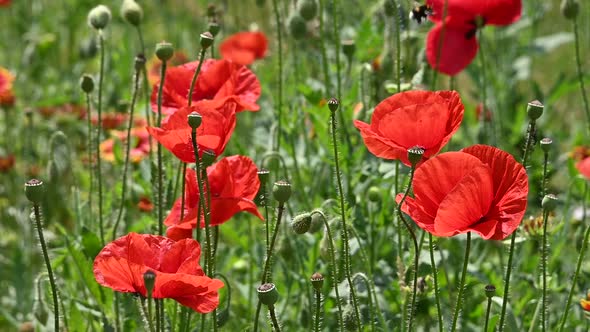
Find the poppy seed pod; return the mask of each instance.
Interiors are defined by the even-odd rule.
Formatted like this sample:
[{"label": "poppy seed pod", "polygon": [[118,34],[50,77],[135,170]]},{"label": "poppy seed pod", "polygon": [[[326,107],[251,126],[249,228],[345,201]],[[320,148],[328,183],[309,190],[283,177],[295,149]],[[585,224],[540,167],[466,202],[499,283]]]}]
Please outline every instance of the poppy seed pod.
[{"label": "poppy seed pod", "polygon": [[493,298],[491,297],[495,296],[496,291],[496,287],[493,285],[489,284],[487,285],[486,285],[484,289],[486,297],[489,298]]},{"label": "poppy seed pod", "polygon": [[529,102],[527,106],[527,113],[530,120],[534,121],[541,117],[543,113],[544,107],[544,106],[540,101],[536,100]]},{"label": "poppy seed pod", "polygon": [[207,167],[211,165],[215,162],[216,156],[215,151],[208,149],[203,152],[202,157],[201,159],[204,166]]},{"label": "poppy seed pod", "polygon": [[544,153],[548,153],[550,149],[553,142],[551,138],[542,138],[540,142],[541,149],[542,149]]},{"label": "poppy seed pod", "polygon": [[267,169],[263,168],[259,170],[258,169],[257,173],[259,180],[263,185],[268,181],[270,175],[270,171]]},{"label": "poppy seed pod", "polygon": [[111,17],[111,12],[107,6],[103,5],[98,5],[91,10],[88,15],[87,19],[89,26],[95,29],[100,30],[104,29],[110,21]]},{"label": "poppy seed pod", "polygon": [[381,193],[379,188],[375,186],[371,186],[368,191],[367,196],[369,200],[370,201],[376,203],[380,202],[381,200]]},{"label": "poppy seed pod", "polygon": [[43,199],[44,195],[44,187],[43,182],[37,179],[31,179],[25,183],[25,194],[28,200],[34,204],[40,204]]},{"label": "poppy seed pod", "polygon": [[147,293],[147,297],[151,299],[153,292],[154,288],[156,279],[156,275],[154,271],[150,270],[147,270],[143,275],[144,283]]},{"label": "poppy seed pod", "polygon": [[293,14],[288,20],[288,30],[291,35],[294,39],[303,39],[307,34],[307,24],[304,18],[302,17],[298,14]]},{"label": "poppy seed pod", "polygon": [[145,56],[141,53],[138,53],[134,59],[134,67],[136,71],[140,71],[144,66],[146,62]]},{"label": "poppy seed pod", "polygon": [[338,109],[340,104],[339,103],[338,99],[334,98],[330,98],[327,103],[329,108],[331,112],[336,112]]},{"label": "poppy seed pod", "polygon": [[573,20],[578,16],[579,10],[579,2],[576,0],[562,0],[560,7],[560,9],[564,17],[568,19]]},{"label": "poppy seed pod", "polygon": [[544,211],[548,212],[552,212],[556,208],[558,201],[558,197],[552,194],[548,194],[547,196],[546,194],[542,200],[542,207]]},{"label": "poppy seed pod", "polygon": [[274,283],[265,283],[257,288],[258,297],[261,302],[262,303],[270,307],[271,306],[275,306],[273,305],[277,302],[279,294]]},{"label": "poppy seed pod", "polygon": [[213,43],[214,41],[214,37],[211,32],[207,31],[200,34],[200,44],[202,48],[202,49],[206,49],[210,47]]},{"label": "poppy seed pod", "polygon": [[304,234],[309,231],[311,224],[311,214],[307,212],[300,214],[295,217],[292,222],[292,227],[294,232],[298,234]]},{"label": "poppy seed pod", "polygon": [[219,33],[220,29],[220,25],[216,22],[210,22],[208,26],[208,30],[214,38]]},{"label": "poppy seed pod", "polygon": [[318,6],[315,0],[302,0],[297,3],[297,10],[301,17],[307,21],[309,21],[313,19],[317,15],[318,7]]},{"label": "poppy seed pod", "polygon": [[191,112],[188,116],[188,122],[189,126],[193,129],[197,129],[201,125],[202,121],[202,116],[197,112]]},{"label": "poppy seed pod", "polygon": [[408,149],[408,159],[413,167],[415,167],[421,160],[424,154],[425,150],[424,148],[417,146]]},{"label": "poppy seed pod", "polygon": [[155,53],[157,57],[157,58],[163,62],[165,62],[171,59],[174,53],[174,49],[171,43],[169,43],[164,41],[157,44],[156,45]]},{"label": "poppy seed pod", "polygon": [[122,18],[132,25],[137,27],[141,23],[143,16],[143,11],[140,5],[136,1],[132,0],[124,0],[121,7],[121,14]]},{"label": "poppy seed pod", "polygon": [[316,272],[311,276],[310,280],[312,284],[312,285],[316,291],[321,291],[323,286],[324,279],[323,275],[318,272]]},{"label": "poppy seed pod", "polygon": [[342,47],[342,51],[349,61],[351,61],[353,57],[356,50],[355,40],[348,39],[347,40],[343,40],[341,43]]},{"label": "poppy seed pod", "polygon": [[88,94],[92,92],[94,88],[94,82],[93,77],[87,74],[85,74],[81,77],[80,82],[80,86],[83,92],[87,93]]},{"label": "poppy seed pod", "polygon": [[273,190],[273,197],[281,204],[282,204],[288,201],[292,193],[292,191],[291,184],[286,181],[282,180],[274,183]]}]

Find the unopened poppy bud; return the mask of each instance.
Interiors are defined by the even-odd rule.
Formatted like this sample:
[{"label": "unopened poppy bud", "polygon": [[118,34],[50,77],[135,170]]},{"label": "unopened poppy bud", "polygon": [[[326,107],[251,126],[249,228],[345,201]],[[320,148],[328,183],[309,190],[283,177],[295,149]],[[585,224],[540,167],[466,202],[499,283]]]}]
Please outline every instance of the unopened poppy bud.
[{"label": "unopened poppy bud", "polygon": [[258,173],[258,177],[263,187],[268,180],[270,175],[270,171],[268,169],[263,168],[259,170],[258,169],[257,175]]},{"label": "unopened poppy bud", "polygon": [[489,284],[485,286],[484,291],[485,289],[485,294],[487,298],[491,298],[494,296],[495,296],[496,291],[496,287],[493,285]]},{"label": "unopened poppy bud", "polygon": [[191,112],[188,116],[188,123],[189,125],[192,129],[196,129],[201,125],[202,121],[202,116],[197,112]]},{"label": "unopened poppy bud", "polygon": [[312,213],[311,216],[311,222],[310,227],[308,231],[308,233],[315,233],[319,231],[322,228],[323,224],[323,219],[324,217],[319,213]]},{"label": "unopened poppy bud", "polygon": [[297,4],[297,10],[300,15],[304,20],[309,21],[313,19],[317,15],[318,7],[318,6],[315,0],[300,0]]},{"label": "unopened poppy bud", "polygon": [[534,121],[541,117],[543,113],[544,106],[540,101],[536,100],[529,102],[527,106],[527,113],[530,120]]},{"label": "unopened poppy bud", "polygon": [[216,321],[217,323],[217,327],[221,327],[225,325],[229,320],[230,317],[229,310],[226,308],[217,313]]},{"label": "unopened poppy bud", "polygon": [[310,280],[312,284],[312,285],[317,292],[321,291],[323,286],[324,280],[324,279],[323,275],[317,272],[311,276]]},{"label": "unopened poppy bud", "polygon": [[542,149],[544,153],[548,153],[550,149],[553,142],[551,138],[542,138],[540,142],[541,149]]},{"label": "unopened poppy bud", "polygon": [[144,55],[140,53],[138,54],[137,54],[134,60],[134,67],[136,71],[142,70],[146,62],[146,59]]},{"label": "unopened poppy bud", "polygon": [[214,41],[214,37],[211,32],[207,31],[200,34],[200,44],[203,50],[208,48],[212,45]]},{"label": "unopened poppy bud", "polygon": [[274,183],[273,190],[273,196],[280,204],[284,203],[288,201],[291,195],[292,191],[291,184],[286,181],[282,180]]},{"label": "unopened poppy bud", "polygon": [[213,37],[216,37],[220,30],[220,25],[216,22],[210,22],[208,27],[208,31],[210,32]]},{"label": "unopened poppy bud", "polygon": [[560,7],[562,14],[568,19],[573,20],[578,16],[579,10],[579,2],[576,0],[562,0]]},{"label": "unopened poppy bud", "polygon": [[98,5],[91,10],[88,15],[87,19],[89,26],[95,29],[100,30],[104,29],[110,21],[111,17],[111,13],[108,7],[104,5]]},{"label": "unopened poppy bud", "polygon": [[546,194],[542,200],[542,207],[544,211],[548,212],[552,212],[556,208],[558,200],[557,196],[556,196],[552,194],[548,194],[547,196]]},{"label": "unopened poppy bud", "polygon": [[302,234],[306,233],[310,229],[311,223],[312,218],[310,213],[305,212],[296,216],[295,217],[292,222],[292,228],[294,232],[298,234]]},{"label": "unopened poppy bud", "polygon": [[34,204],[40,204],[43,199],[44,195],[44,187],[43,182],[37,179],[31,179],[25,183],[25,194],[28,200]]},{"label": "unopened poppy bud", "polygon": [[327,103],[329,108],[331,112],[336,112],[338,109],[340,104],[339,103],[338,99],[334,98],[330,98]]},{"label": "unopened poppy bud", "polygon": [[342,47],[342,51],[349,61],[352,59],[356,50],[356,46],[354,40],[343,40],[341,43]]},{"label": "unopened poppy bud", "polygon": [[204,166],[207,167],[213,164],[216,158],[216,155],[214,151],[209,149],[203,152],[201,159]]},{"label": "unopened poppy bud", "polygon": [[147,298],[151,298],[153,293],[153,290],[155,285],[156,275],[154,271],[150,270],[147,270],[143,275],[144,283],[147,293]]},{"label": "unopened poppy bud", "polygon": [[262,303],[268,306],[275,306],[273,305],[277,302],[279,294],[277,290],[275,284],[271,283],[265,283],[257,288],[258,297],[261,302]]},{"label": "unopened poppy bud", "polygon": [[409,149],[408,150],[408,158],[413,167],[414,166],[415,166],[421,161],[425,151],[423,147],[416,146]]},{"label": "unopened poppy bud", "polygon": [[137,27],[141,23],[143,16],[143,11],[140,5],[136,1],[132,0],[124,0],[121,7],[121,14],[122,18],[132,25]]},{"label": "unopened poppy bud", "polygon": [[380,202],[381,200],[381,192],[379,188],[375,186],[371,186],[368,191],[368,194],[367,194],[369,201],[376,203]]},{"label": "unopened poppy bud", "polygon": [[292,14],[288,20],[288,28],[289,32],[294,39],[303,39],[307,34],[307,24],[304,18],[302,17],[298,14]]},{"label": "unopened poppy bud", "polygon": [[169,43],[164,41],[157,44],[156,45],[155,53],[157,57],[157,58],[163,62],[165,62],[171,59],[174,53],[174,49],[171,43]]},{"label": "unopened poppy bud", "polygon": [[80,86],[83,92],[87,93],[87,94],[92,92],[94,88],[94,82],[93,77],[87,74],[85,74],[81,77],[80,82]]}]

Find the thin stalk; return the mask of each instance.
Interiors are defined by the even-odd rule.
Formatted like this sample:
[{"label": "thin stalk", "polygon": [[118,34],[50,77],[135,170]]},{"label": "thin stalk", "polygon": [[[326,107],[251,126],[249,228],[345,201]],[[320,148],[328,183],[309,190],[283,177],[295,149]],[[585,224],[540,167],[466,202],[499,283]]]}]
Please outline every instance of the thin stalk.
[{"label": "thin stalk", "polygon": [[131,130],[133,125],[133,121],[135,106],[139,89],[139,83],[140,73],[138,69],[135,69],[133,89],[128,121],[127,128],[125,147],[125,158],[122,179],[122,188],[120,200],[120,204],[118,214],[112,232],[112,236],[113,242],[116,238],[117,229],[121,220],[125,203],[125,196],[127,184],[127,176],[128,172],[130,155],[131,147]]},{"label": "thin stalk", "polygon": [[590,108],[585,89],[582,66],[581,62],[580,49],[579,35],[578,26],[578,22],[577,18],[574,18],[573,23],[575,42],[576,66],[580,88],[583,100],[584,109],[587,121],[588,129],[590,132]]},{"label": "thin stalk", "polygon": [[444,325],[440,303],[440,298],[438,282],[438,272],[434,257],[434,253],[433,238],[431,233],[428,233],[429,237],[429,248],[433,279],[436,305],[437,309],[437,316],[438,320],[439,332],[442,332],[444,328]]},{"label": "thin stalk", "polygon": [[278,82],[277,86],[278,92],[277,99],[277,109],[278,113],[276,145],[274,151],[280,151],[281,128],[282,124],[283,92],[283,69],[282,46],[282,25],[279,10],[278,4],[278,0],[273,0],[273,10],[275,18],[276,30],[277,34],[278,50]]},{"label": "thin stalk", "polygon": [[320,47],[322,62],[322,70],[324,78],[324,84],[326,93],[330,95],[331,85],[329,74],[328,60],[325,42],[324,33],[325,33],[324,26],[324,18],[323,14],[324,8],[324,0],[319,0],[318,3],[319,4],[318,9],[319,33],[320,37],[319,39]]},{"label": "thin stalk", "polygon": [[[576,287],[579,274],[584,257],[587,250],[588,242],[590,235],[590,225],[588,225],[584,233],[584,236],[581,248],[578,256],[575,273],[570,283],[571,284],[569,293],[567,299],[565,309],[560,323],[559,332],[563,331],[565,326],[571,304],[572,297]],[[589,189],[588,182],[589,181],[585,181],[584,187],[583,202],[583,217],[582,224],[585,224],[586,214],[586,203]]]},{"label": "thin stalk", "polygon": [[154,298],[151,297],[147,298],[147,318],[151,325],[153,317],[152,306],[153,299]]},{"label": "thin stalk", "polygon": [[[495,114],[491,114],[491,117],[489,121],[486,121],[487,105],[486,107],[487,97],[487,87],[486,70],[485,54],[483,46],[483,42],[484,40],[482,30],[480,30],[479,33],[479,51],[478,51],[480,63],[481,81],[482,107],[483,129],[484,127],[484,137],[488,137],[485,134],[489,134],[489,138],[494,146],[496,143],[495,128],[493,122],[496,118]],[[486,132],[486,127],[490,132]],[[489,125],[489,128],[486,126]],[[492,112],[492,110],[489,111]]]},{"label": "thin stalk", "polygon": [[356,273],[353,277],[353,281],[357,278],[359,278],[363,280],[368,291],[367,290],[367,294],[369,313],[369,319],[371,326],[371,331],[375,332],[376,328],[373,306],[373,301],[377,301],[377,299],[373,297],[374,293],[372,294],[373,287],[368,277],[363,273],[358,272],[360,273]]},{"label": "thin stalk", "polygon": [[448,11],[448,0],[445,0],[443,5],[442,22],[441,32],[439,41],[437,47],[436,59],[435,68],[433,68],[432,85],[432,90],[436,90],[436,85],[437,81],[438,71],[436,68],[438,68],[440,63],[440,58],[442,51],[443,45],[446,29],[446,19]]},{"label": "thin stalk", "polygon": [[181,204],[180,220],[181,222],[184,218],[186,193],[185,194],[186,186],[186,171],[187,167],[186,163],[185,163],[181,161],[182,173],[182,177],[181,184],[182,182],[181,193]]},{"label": "thin stalk", "polygon": [[103,88],[105,55],[104,46],[104,38],[102,30],[98,30],[100,54],[100,66],[98,90],[97,119],[97,131],[95,147],[95,155],[97,163],[98,198],[99,229],[100,238],[103,246],[105,245],[104,229],[103,208],[102,178],[100,150],[100,137],[102,129],[102,92]]},{"label": "thin stalk", "polygon": [[399,12],[400,3],[396,0],[393,0],[395,8],[397,12],[394,16],[396,25],[395,41],[396,47],[396,73],[397,93],[401,93],[401,31],[402,25],[401,18]]},{"label": "thin stalk", "polygon": [[484,327],[483,332],[487,332],[488,331],[490,312],[491,312],[492,298],[493,297],[488,297],[487,300],[486,312],[485,319]]},{"label": "thin stalk", "polygon": [[162,331],[162,327],[160,325],[160,308],[161,302],[156,299],[154,300],[155,304],[155,331],[158,332]]},{"label": "thin stalk", "polygon": [[320,290],[318,290],[314,289],[315,301],[315,305],[314,326],[314,332],[320,332],[321,330],[321,315],[322,295]]},{"label": "thin stalk", "polygon": [[204,59],[206,51],[206,48],[202,48],[200,54],[199,59],[199,63],[191,81],[191,84],[189,90],[188,97],[187,95],[188,101],[189,108],[192,104],[192,99],[195,83],[196,85],[197,78],[201,70],[201,69]]},{"label": "thin stalk", "polygon": [[350,294],[352,301],[357,327],[360,331],[362,328],[356,293],[353,283],[351,274],[350,251],[348,240],[348,234],[346,216],[346,210],[340,168],[338,148],[336,118],[336,110],[331,111],[331,130],[336,176],[338,193],[340,206],[341,222],[341,230],[344,253],[343,251],[344,261],[344,273],[348,282],[350,290]]},{"label": "thin stalk", "polygon": [[280,325],[276,316],[275,308],[274,305],[270,305],[269,308],[269,313],[273,327],[273,331],[276,332],[281,332],[281,330]]},{"label": "thin stalk", "polygon": [[541,197],[543,197],[546,195],[547,189],[547,183],[548,163],[548,152],[544,152],[543,172],[542,182],[541,191]]},{"label": "thin stalk", "polygon": [[[405,218],[402,213],[401,208],[403,204],[409,193],[414,176],[415,167],[411,167],[409,183],[400,202],[397,207],[397,214],[399,219],[403,222],[411,237],[414,247],[413,279],[413,283],[412,298],[408,315],[408,330],[412,331],[413,318],[414,314],[414,309],[416,300],[417,288],[417,268],[419,261],[419,257],[418,253],[419,251],[418,242],[414,231],[411,226]],[[401,258],[401,252],[400,255]]]},{"label": "thin stalk", "polygon": [[146,310],[145,302],[145,298],[141,297],[138,300],[139,305],[138,305],[141,316],[143,317],[146,324],[149,332],[155,332],[153,324],[150,317],[148,315],[148,310]]},{"label": "thin stalk", "polygon": [[[160,143],[158,143],[157,148],[157,157],[158,179],[158,187],[157,200],[158,204],[157,208],[158,226],[158,234],[163,236],[163,219],[164,221],[163,212],[163,166],[162,147]],[[163,89],[165,81],[165,77],[167,66],[167,61],[162,61],[160,76],[160,82],[158,90],[157,101],[157,126],[161,127],[162,111],[162,107]]]},{"label": "thin stalk", "polygon": [[47,248],[43,233],[43,230],[41,222],[41,213],[39,204],[33,204],[34,217],[35,221],[40,243],[49,278],[52,294],[54,309],[54,327],[55,331],[60,331],[59,326],[59,307],[57,289],[55,280],[49,257]]},{"label": "thin stalk", "polygon": [[462,309],[464,288],[467,271],[471,242],[471,232],[467,232],[467,239],[464,259],[462,272],[461,279],[459,286],[457,298],[456,305],[453,318],[451,330],[452,332],[456,331],[457,324],[459,315]]},{"label": "thin stalk", "polygon": [[542,248],[542,296],[541,327],[543,332],[547,331],[546,330],[547,322],[547,260],[548,255],[547,240],[547,228],[549,212],[547,209],[543,213],[543,225]]},{"label": "thin stalk", "polygon": [[95,170],[94,169],[94,165],[92,148],[92,138],[91,107],[91,97],[89,93],[87,93],[86,96],[87,120],[87,136],[88,134],[87,146],[89,169],[89,182],[90,182],[88,194],[89,216],[92,217],[93,207],[93,188],[94,178],[93,174]]},{"label": "thin stalk", "polygon": [[[143,80],[143,87],[145,99],[145,115],[148,127],[152,127],[152,114],[150,104],[150,98],[151,98],[147,72],[147,65],[148,64],[144,63],[142,68]],[[145,45],[143,36],[142,31],[139,24],[136,29],[138,34],[138,38],[140,45],[140,53],[144,55],[146,54],[145,49]],[[153,138],[150,134],[148,137],[149,146],[152,147]],[[150,163],[153,159],[152,150],[150,147],[149,153],[149,157]]]}]

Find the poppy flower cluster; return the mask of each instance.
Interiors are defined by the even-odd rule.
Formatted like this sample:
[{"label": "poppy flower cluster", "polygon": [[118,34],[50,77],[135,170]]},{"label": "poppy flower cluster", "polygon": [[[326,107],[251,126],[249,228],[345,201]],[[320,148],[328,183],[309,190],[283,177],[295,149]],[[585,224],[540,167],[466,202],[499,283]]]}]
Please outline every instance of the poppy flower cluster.
[{"label": "poppy flower cluster", "polygon": [[463,119],[464,107],[458,93],[454,91],[408,91],[396,94],[384,100],[375,107],[370,124],[355,119],[354,124],[360,131],[365,144],[371,153],[380,158],[400,160],[406,165],[411,166],[407,156],[407,149],[420,145],[425,151],[423,160],[427,159],[440,151],[458,129]]},{"label": "poppy flower cluster", "polygon": [[461,0],[429,0],[425,3],[432,7],[432,13],[429,17],[435,24],[428,34],[426,44],[426,56],[431,67],[445,74],[454,75],[460,72],[470,64],[476,55],[479,47],[476,35],[477,30],[487,25],[504,26],[514,23],[520,18],[522,7],[521,0],[493,0],[483,1]]},{"label": "poppy flower cluster", "polygon": [[155,275],[155,283],[152,294],[153,298],[159,299],[168,298],[173,299],[199,313],[207,313],[213,311],[219,304],[218,290],[225,285],[219,280],[210,278],[205,275],[199,264],[201,249],[199,243],[192,239],[187,239],[176,241],[160,236],[145,234],[130,233],[106,245],[95,258],[93,269],[96,280],[99,284],[120,292],[135,293],[147,297],[147,291],[144,280],[144,274],[151,270]]},{"label": "poppy flower cluster", "polygon": [[264,58],[268,48],[268,41],[264,33],[260,32],[241,32],[232,35],[222,42],[220,46],[220,53],[223,58],[237,64],[244,65],[251,65],[255,60]]},{"label": "poppy flower cluster", "polygon": [[[139,162],[150,153],[149,133],[144,126],[140,127],[131,128],[131,148],[129,154],[130,160],[135,163]],[[110,133],[112,137],[107,139],[100,144],[100,152],[103,159],[111,162],[115,162],[114,148],[116,141],[125,142],[127,138],[127,133],[124,131],[112,130]]]},{"label": "poppy flower cluster", "polygon": [[12,88],[12,84],[14,80],[14,76],[6,69],[0,66],[0,106],[11,106],[14,104],[15,98]]},{"label": "poppy flower cluster", "polygon": [[[258,210],[254,200],[260,186],[256,166],[252,160],[244,156],[231,156],[222,159],[208,168],[207,173],[211,199],[210,204],[210,226],[217,226],[227,221],[238,212],[247,212],[263,220],[262,216]],[[185,198],[183,219],[180,218],[181,214],[182,198],[176,200],[170,213],[163,223],[168,226],[167,234],[169,238],[177,240],[191,237],[193,229],[197,227],[197,219],[199,219],[199,227],[205,227],[203,216],[198,216],[200,198],[195,170],[187,169],[186,178]]]}]

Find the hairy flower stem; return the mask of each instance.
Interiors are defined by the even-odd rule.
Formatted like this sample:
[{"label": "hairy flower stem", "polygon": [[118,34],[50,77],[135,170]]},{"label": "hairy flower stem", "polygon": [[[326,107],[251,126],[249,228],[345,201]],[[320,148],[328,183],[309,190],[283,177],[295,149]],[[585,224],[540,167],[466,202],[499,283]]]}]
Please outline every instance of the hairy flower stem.
[{"label": "hairy flower stem", "polygon": [[155,305],[155,331],[158,332],[162,331],[162,328],[160,324],[160,307],[161,303],[158,299],[154,299]]},{"label": "hairy flower stem", "polygon": [[547,209],[543,213],[543,224],[542,247],[542,258],[541,262],[542,266],[542,297],[541,328],[543,332],[546,332],[547,320],[547,265],[548,250],[547,245],[547,228],[549,212]]},{"label": "hairy flower stem", "polygon": [[276,31],[277,35],[278,51],[278,67],[277,90],[277,137],[275,141],[276,143],[273,150],[278,152],[280,149],[280,144],[282,125],[283,92],[283,63],[282,40],[282,26],[281,17],[279,11],[279,7],[278,0],[273,0],[273,11],[275,18]]},{"label": "hairy flower stem", "polygon": [[[431,264],[433,278],[433,282],[437,311],[437,315],[439,328],[439,332],[443,332],[444,325],[440,303],[440,298],[438,280],[438,272],[436,264],[434,257],[434,247],[432,234],[428,232],[429,238],[429,248]],[[483,330],[486,331],[488,330]]]},{"label": "hairy flower stem", "polygon": [[413,275],[413,282],[412,297],[407,320],[408,324],[408,331],[412,331],[412,327],[413,321],[417,290],[417,268],[419,260],[419,254],[418,256],[419,249],[418,242],[414,231],[411,226],[405,218],[402,213],[401,208],[407,197],[409,193],[412,183],[414,176],[415,166],[411,167],[409,183],[400,202],[397,207],[397,214],[399,219],[403,222],[411,237],[414,247],[414,262],[412,267]]},{"label": "hairy flower stem", "polygon": [[135,106],[139,89],[139,82],[140,74],[139,69],[136,69],[134,75],[134,80],[132,96],[131,103],[129,110],[129,116],[128,120],[126,137],[125,148],[125,156],[123,172],[122,179],[122,187],[121,191],[120,204],[118,214],[112,232],[112,238],[113,242],[116,239],[117,229],[121,220],[125,203],[125,198],[127,183],[127,176],[129,165],[130,154],[131,148],[131,130],[133,126],[133,121]]},{"label": "hairy flower stem", "polygon": [[467,232],[467,237],[463,267],[462,271],[461,280],[459,286],[456,304],[454,312],[452,324],[451,331],[452,332],[456,331],[457,324],[459,315],[462,309],[464,288],[465,288],[465,280],[467,272],[471,242],[471,232]]},{"label": "hairy flower stem", "polygon": [[192,104],[192,99],[194,88],[195,85],[199,74],[200,74],[201,69],[204,59],[206,51],[206,48],[202,48],[200,53],[199,62],[199,63],[191,81],[191,83],[188,94],[187,99],[188,97],[188,106],[190,107]]},{"label": "hairy flower stem", "polygon": [[181,161],[182,173],[182,177],[181,184],[182,182],[181,189],[181,204],[180,217],[180,221],[184,219],[185,209],[185,203],[186,195],[185,191],[186,187],[186,171],[187,167],[186,163]]},{"label": "hairy flower stem", "polygon": [[270,316],[274,332],[281,332],[281,328],[277,318],[274,305],[269,305],[271,306],[268,306]]},{"label": "hairy flower stem", "polygon": [[[369,312],[369,319],[371,326],[371,330],[372,332],[376,331],[376,320],[374,316],[373,303],[373,301],[377,301],[376,297],[374,297],[375,293],[372,292],[373,289],[372,284],[368,277],[363,273],[357,272],[353,277],[353,281],[357,279],[358,278],[363,280],[368,291],[367,292],[367,296]],[[384,325],[383,328],[385,327]]]},{"label": "hairy flower stem", "polygon": [[314,288],[315,302],[315,308],[314,323],[314,327],[313,331],[316,332],[320,332],[321,330],[321,322],[322,318],[321,317],[322,299],[322,295],[320,290],[315,290]]},{"label": "hairy flower stem", "polygon": [[151,309],[149,303],[147,310],[146,307],[145,302],[145,298],[141,297],[138,300],[138,305],[140,313],[144,321],[144,322],[147,326],[147,330],[150,332],[155,332],[152,320],[151,319]]},{"label": "hairy flower stem", "polygon": [[91,97],[90,93],[86,93],[87,122],[87,145],[89,172],[89,182],[88,201],[88,205],[89,217],[92,218],[93,206],[93,188],[94,178],[93,174],[95,170],[94,169],[94,164],[92,148],[92,136],[91,105]]},{"label": "hairy flower stem", "polygon": [[581,59],[580,52],[580,48],[578,23],[578,19],[574,17],[573,21],[573,25],[575,40],[575,45],[576,65],[579,83],[583,101],[584,109],[587,121],[588,130],[590,131],[590,109],[588,100],[585,89],[584,78],[584,73],[582,69]]},{"label": "hairy flower stem", "polygon": [[330,257],[331,271],[330,275],[336,298],[336,302],[338,310],[337,321],[340,331],[344,331],[343,316],[343,310],[340,296],[338,286],[337,273],[336,252],[335,248],[331,229],[327,219],[324,213],[320,210],[315,210],[311,212],[311,217],[315,214],[319,214],[322,218],[323,221],[326,228],[326,233],[328,237],[329,253]]},{"label": "hairy flower stem", "polygon": [[[506,272],[502,305],[501,313],[498,327],[500,332],[504,330],[505,317],[509,295],[511,272],[512,272],[516,235],[516,231],[514,231],[511,237],[509,250],[509,254]],[[523,167],[526,169],[527,162],[529,153],[532,148],[533,138],[535,134],[536,128],[536,123],[534,119],[529,122],[529,127],[527,133],[527,137],[522,162]]]},{"label": "hairy flower stem", "polygon": [[[158,179],[157,207],[158,225],[158,234],[163,236],[163,196],[164,192],[163,185],[163,166],[162,147],[160,143],[158,143],[157,148],[157,157]],[[160,82],[158,90],[157,101],[157,126],[160,127],[161,125],[162,113],[162,106],[163,90],[167,65],[167,61],[162,61],[160,76]]]},{"label": "hairy flower stem", "polygon": [[[559,332],[563,331],[566,323],[569,311],[571,304],[572,297],[576,287],[579,274],[582,264],[584,260],[584,256],[587,250],[588,244],[590,237],[590,225],[588,225],[584,233],[584,236],[580,250],[577,261],[575,272],[572,279],[570,283],[571,284],[564,311],[562,316],[561,321],[559,328]],[[588,185],[588,181],[585,181],[584,187],[583,200],[583,215],[582,224],[585,224],[586,220],[586,203],[588,196],[589,187]]]},{"label": "hairy flower stem", "polygon": [[59,307],[57,289],[54,276],[49,257],[46,243],[44,238],[42,224],[42,217],[40,208],[39,204],[35,203],[34,202],[33,207],[34,217],[38,234],[39,240],[47,270],[51,288],[52,292],[53,303],[54,309],[54,325],[55,331],[60,331],[59,326]]},{"label": "hairy flower stem", "polygon": [[[150,100],[151,96],[150,91],[150,86],[148,80],[147,69],[147,65],[148,64],[144,63],[142,68],[143,80],[143,86],[145,101],[145,115],[148,127],[152,126],[152,113],[150,106]],[[137,25],[136,30],[138,35],[138,39],[140,44],[140,53],[145,56],[145,45],[142,31],[140,25]],[[150,162],[153,160],[152,147],[153,138],[149,134],[148,139],[150,148],[149,153],[149,158]]]},{"label": "hairy flower stem", "polygon": [[487,332],[488,331],[490,312],[491,312],[492,298],[493,297],[488,297],[487,302],[486,310],[484,327],[483,332]]},{"label": "hairy flower stem", "polygon": [[95,156],[97,164],[98,199],[99,229],[100,239],[103,246],[105,245],[104,230],[103,207],[102,178],[100,147],[100,137],[102,129],[102,95],[104,75],[104,66],[105,58],[104,43],[104,36],[102,30],[98,30],[100,54],[100,66],[98,90],[97,119],[97,131],[95,147]]},{"label": "hairy flower stem", "polygon": [[335,110],[331,110],[331,131],[336,177],[338,189],[338,194],[340,206],[341,222],[341,234],[343,243],[344,273],[349,285],[351,297],[355,315],[356,325],[360,332],[362,328],[356,293],[353,283],[351,274],[350,251],[348,237],[348,233],[346,217],[346,210],[340,168],[338,146],[337,135],[336,112]]}]

